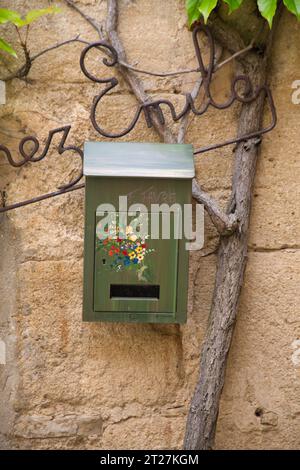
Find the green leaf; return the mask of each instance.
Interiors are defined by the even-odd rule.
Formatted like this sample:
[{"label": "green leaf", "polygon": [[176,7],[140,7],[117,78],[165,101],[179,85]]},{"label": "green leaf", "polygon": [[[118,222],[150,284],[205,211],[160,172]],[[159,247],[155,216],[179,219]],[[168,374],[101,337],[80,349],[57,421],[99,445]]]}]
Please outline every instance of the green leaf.
[{"label": "green leaf", "polygon": [[[202,13],[205,21],[206,22],[211,12],[217,4],[217,0],[186,0],[186,9],[188,17],[188,22],[190,27],[195,21],[197,21]],[[271,28],[272,27],[272,23],[277,7],[277,0],[257,0],[258,7],[261,14],[268,22]],[[296,16],[299,21],[300,19],[300,0],[283,0],[284,4],[289,11]],[[223,0],[229,7],[229,13],[231,13],[239,8],[242,4],[244,0]]]},{"label": "green leaf", "polygon": [[61,9],[55,6],[54,6],[49,7],[44,9],[32,10],[27,13],[24,19],[20,17],[15,19],[15,21],[11,21],[18,27],[21,27],[26,26],[30,24],[42,16],[49,14],[53,14],[57,13],[61,11]]},{"label": "green leaf", "polygon": [[300,19],[300,0],[284,0],[284,4],[288,10],[296,16],[299,21]]},{"label": "green leaf", "polygon": [[199,7],[199,10],[201,14],[202,14],[204,18],[204,22],[206,23],[209,16],[212,10],[216,7],[218,0],[201,0]]},{"label": "green leaf", "polygon": [[268,21],[270,27],[271,29],[272,25],[273,18],[275,14],[277,6],[277,0],[259,0],[257,1],[259,10],[262,16]]},{"label": "green leaf", "polygon": [[9,22],[15,23],[13,22],[16,21],[21,20],[21,16],[16,12],[15,11],[6,9],[0,8],[0,24],[3,24]]},{"label": "green leaf", "polygon": [[62,10],[59,8],[54,6],[43,9],[29,11],[26,16],[25,21],[26,19],[26,24],[30,24],[31,23],[40,17],[49,14],[54,14],[59,12]]},{"label": "green leaf", "polygon": [[0,38],[0,49],[10,54],[11,55],[16,58],[17,56],[16,52],[15,51],[10,44],[5,41],[4,39]]},{"label": "green leaf", "polygon": [[190,27],[195,21],[196,21],[200,18],[200,14],[199,7],[202,0],[186,0],[186,9],[188,17],[188,22]]},{"label": "green leaf", "polygon": [[240,7],[243,2],[243,0],[223,0],[229,7],[229,14],[230,14],[234,11]]}]

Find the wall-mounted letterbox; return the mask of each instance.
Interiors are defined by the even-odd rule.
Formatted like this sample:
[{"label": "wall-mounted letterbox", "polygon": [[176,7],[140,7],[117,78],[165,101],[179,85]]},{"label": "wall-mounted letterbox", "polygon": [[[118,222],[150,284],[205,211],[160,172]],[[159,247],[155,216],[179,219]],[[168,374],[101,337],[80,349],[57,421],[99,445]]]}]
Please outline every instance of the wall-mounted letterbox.
[{"label": "wall-mounted letterbox", "polygon": [[194,175],[193,149],[191,145],[169,144],[87,142],[84,151],[84,174],[86,178],[85,218],[84,273],[84,289],[83,320],[89,321],[147,322],[158,323],[182,323],[186,321],[188,283],[188,253],[184,236],[182,211],[185,205],[191,203],[191,181]]}]

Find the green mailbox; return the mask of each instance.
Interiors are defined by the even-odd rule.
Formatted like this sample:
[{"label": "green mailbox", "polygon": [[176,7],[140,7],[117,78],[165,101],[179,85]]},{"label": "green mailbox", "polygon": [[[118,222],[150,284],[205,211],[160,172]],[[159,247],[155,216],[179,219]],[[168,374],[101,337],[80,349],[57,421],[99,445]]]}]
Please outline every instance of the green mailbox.
[{"label": "green mailbox", "polygon": [[193,149],[191,145],[176,144],[128,143],[87,142],[84,149],[84,174],[86,178],[85,205],[84,283],[83,321],[174,323],[182,323],[186,322],[188,282],[188,254],[183,227],[183,214],[185,205],[191,204],[191,181],[194,175]]}]

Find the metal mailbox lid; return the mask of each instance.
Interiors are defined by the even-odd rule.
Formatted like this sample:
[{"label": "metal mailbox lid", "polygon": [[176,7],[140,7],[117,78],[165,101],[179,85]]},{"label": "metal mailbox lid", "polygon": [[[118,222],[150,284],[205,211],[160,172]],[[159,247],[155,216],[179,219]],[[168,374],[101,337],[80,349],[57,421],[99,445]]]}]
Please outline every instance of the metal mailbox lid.
[{"label": "metal mailbox lid", "polygon": [[84,148],[84,155],[83,172],[85,176],[101,176],[130,177],[168,178],[183,179],[191,179],[195,176],[193,150],[192,144],[171,144],[149,143],[109,142],[86,142]]}]

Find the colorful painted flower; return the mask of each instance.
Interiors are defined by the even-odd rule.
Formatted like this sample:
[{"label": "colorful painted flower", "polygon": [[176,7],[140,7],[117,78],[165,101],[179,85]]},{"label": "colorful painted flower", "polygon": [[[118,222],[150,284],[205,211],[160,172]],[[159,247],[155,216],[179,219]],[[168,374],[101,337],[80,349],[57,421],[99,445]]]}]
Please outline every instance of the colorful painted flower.
[{"label": "colorful painted flower", "polygon": [[132,226],[128,225],[127,227],[120,227],[118,223],[113,223],[110,225],[105,227],[105,235],[101,234],[96,231],[97,241],[97,249],[101,249],[111,257],[109,267],[117,272],[133,267],[134,267],[137,273],[145,272],[143,270],[148,268],[144,263],[144,258],[156,250],[152,249],[149,249],[145,241],[147,237],[141,236],[133,230]]}]

